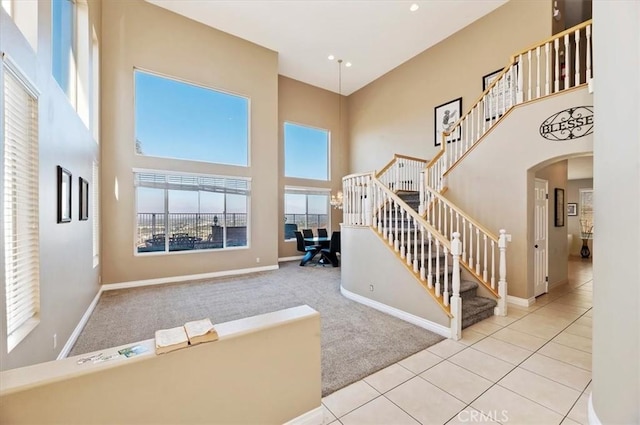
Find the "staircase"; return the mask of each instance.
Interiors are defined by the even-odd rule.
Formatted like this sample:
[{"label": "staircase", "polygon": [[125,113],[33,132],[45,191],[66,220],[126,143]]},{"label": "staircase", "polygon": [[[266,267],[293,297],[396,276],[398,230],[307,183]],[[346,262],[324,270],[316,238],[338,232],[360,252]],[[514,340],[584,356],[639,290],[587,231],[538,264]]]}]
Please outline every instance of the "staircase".
[{"label": "staircase", "polygon": [[[459,293],[462,300],[462,323],[461,328],[463,329],[494,315],[494,308],[498,305],[496,300],[477,295],[478,286],[477,282],[469,280],[461,280]],[[417,212],[420,205],[420,193],[417,191],[401,191],[396,193],[404,202]],[[445,292],[443,275],[441,276],[440,282],[440,294]],[[451,278],[453,272],[452,267],[448,267],[447,272]],[[407,224],[409,234],[412,228]],[[442,254],[439,259],[443,261]],[[434,257],[431,261],[435,261]]]}]

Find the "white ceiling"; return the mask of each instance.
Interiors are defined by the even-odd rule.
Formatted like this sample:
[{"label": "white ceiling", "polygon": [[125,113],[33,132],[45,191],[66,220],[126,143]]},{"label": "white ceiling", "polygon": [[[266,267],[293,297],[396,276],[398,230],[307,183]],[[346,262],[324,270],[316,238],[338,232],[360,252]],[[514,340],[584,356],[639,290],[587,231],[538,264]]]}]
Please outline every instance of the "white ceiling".
[{"label": "white ceiling", "polygon": [[[333,91],[338,92],[338,63],[327,59],[330,53],[343,60],[341,93],[348,95],[368,84],[399,65],[505,3],[508,0],[437,0],[417,1],[395,0],[146,0],[154,4],[275,51],[279,52],[279,74]],[[413,3],[419,4],[419,9],[413,13],[409,9]],[[349,61],[354,65],[349,68],[343,66]]]}]

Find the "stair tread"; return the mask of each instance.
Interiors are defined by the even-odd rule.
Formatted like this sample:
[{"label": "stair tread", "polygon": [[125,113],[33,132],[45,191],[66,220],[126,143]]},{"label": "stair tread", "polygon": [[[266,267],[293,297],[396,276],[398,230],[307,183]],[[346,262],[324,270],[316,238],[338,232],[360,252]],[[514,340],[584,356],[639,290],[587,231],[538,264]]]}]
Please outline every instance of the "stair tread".
[{"label": "stair tread", "polygon": [[494,308],[497,304],[496,300],[483,297],[479,296],[474,297],[474,298],[466,300],[462,303],[462,314],[463,318],[472,316]]}]

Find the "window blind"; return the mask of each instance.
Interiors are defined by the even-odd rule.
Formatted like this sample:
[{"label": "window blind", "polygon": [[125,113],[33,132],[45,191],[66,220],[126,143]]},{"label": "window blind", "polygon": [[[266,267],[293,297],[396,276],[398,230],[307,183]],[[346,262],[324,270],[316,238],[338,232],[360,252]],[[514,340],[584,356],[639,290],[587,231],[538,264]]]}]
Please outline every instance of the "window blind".
[{"label": "window blind", "polygon": [[4,67],[4,188],[3,197],[4,231],[7,334],[9,340],[17,330],[31,319],[38,317],[40,304],[39,293],[39,172],[37,99],[8,67]]},{"label": "window blind", "polygon": [[250,193],[250,182],[248,179],[214,176],[180,175],[152,173],[136,172],[134,181],[137,187],[143,187],[176,190],[199,191],[240,194],[247,195]]}]

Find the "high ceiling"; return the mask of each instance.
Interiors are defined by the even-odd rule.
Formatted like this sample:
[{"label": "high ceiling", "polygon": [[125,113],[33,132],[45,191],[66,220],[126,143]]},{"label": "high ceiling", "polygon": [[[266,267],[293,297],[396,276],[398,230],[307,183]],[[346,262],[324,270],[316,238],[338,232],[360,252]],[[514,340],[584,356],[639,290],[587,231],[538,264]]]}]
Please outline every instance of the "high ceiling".
[{"label": "high ceiling", "polygon": [[[341,93],[348,95],[368,84],[399,65],[505,3],[508,0],[438,0],[416,1],[394,0],[146,0],[154,4],[275,51],[279,52],[279,74],[336,92],[339,91],[337,59],[343,59]],[[415,11],[409,9],[414,3],[420,7]],[[329,61],[328,55],[334,55],[337,60]],[[345,67],[347,62],[353,63],[351,67]]]}]

